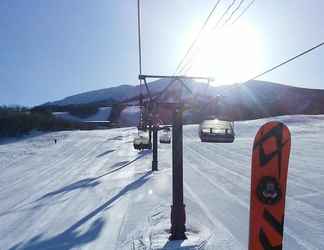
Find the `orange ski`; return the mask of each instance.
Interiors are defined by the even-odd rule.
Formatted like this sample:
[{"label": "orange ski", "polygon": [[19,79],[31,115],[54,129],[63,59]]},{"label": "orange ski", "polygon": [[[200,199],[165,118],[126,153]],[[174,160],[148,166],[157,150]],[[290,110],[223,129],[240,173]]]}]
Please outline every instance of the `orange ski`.
[{"label": "orange ski", "polygon": [[286,188],[291,139],[289,130],[282,122],[268,122],[260,128],[255,138],[253,147],[252,160],[251,185],[250,212],[249,246],[249,250],[282,250],[283,235]]}]

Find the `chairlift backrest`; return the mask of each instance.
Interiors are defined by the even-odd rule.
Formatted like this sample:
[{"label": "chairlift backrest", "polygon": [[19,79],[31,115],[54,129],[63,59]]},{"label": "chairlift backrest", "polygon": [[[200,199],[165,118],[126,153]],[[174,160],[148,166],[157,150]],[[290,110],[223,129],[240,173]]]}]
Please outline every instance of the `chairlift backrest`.
[{"label": "chairlift backrest", "polygon": [[234,130],[233,122],[214,119],[215,120],[206,120],[201,123],[199,127],[199,136],[202,142],[233,142],[235,137]]}]

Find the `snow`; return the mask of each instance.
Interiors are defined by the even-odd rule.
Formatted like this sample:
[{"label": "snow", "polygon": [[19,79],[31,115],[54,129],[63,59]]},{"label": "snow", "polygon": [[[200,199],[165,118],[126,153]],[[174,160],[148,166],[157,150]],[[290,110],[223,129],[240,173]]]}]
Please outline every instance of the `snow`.
[{"label": "snow", "polygon": [[[150,172],[152,159],[150,151],[138,152],[132,149],[132,141],[137,132],[136,128],[84,131],[69,131],[41,134],[34,134],[20,139],[0,140],[0,249],[18,250],[71,249],[205,249],[247,249],[248,241],[250,166],[253,138],[258,129],[268,119],[240,122],[235,124],[237,138],[233,144],[221,144],[201,143],[198,137],[198,125],[189,125],[184,127],[184,190],[187,218],[186,224],[188,240],[168,242],[170,223],[171,188],[171,144],[159,144],[159,172]],[[324,116],[286,116],[270,119],[285,121],[292,132],[292,151],[289,168],[284,236],[284,249],[298,250],[305,249],[324,249],[323,237],[324,233],[324,170],[322,158],[324,145]],[[54,139],[58,140],[56,145]]]},{"label": "snow", "polygon": [[140,117],[140,107],[138,106],[132,106],[128,107],[125,107],[127,108],[123,109],[120,115],[119,122],[125,126],[134,126],[138,125]]},{"label": "snow", "polygon": [[53,112],[53,115],[57,118],[69,121],[80,122],[91,122],[106,121],[109,119],[112,107],[100,107],[96,113],[85,118],[80,118],[76,116],[71,115],[69,112]]}]

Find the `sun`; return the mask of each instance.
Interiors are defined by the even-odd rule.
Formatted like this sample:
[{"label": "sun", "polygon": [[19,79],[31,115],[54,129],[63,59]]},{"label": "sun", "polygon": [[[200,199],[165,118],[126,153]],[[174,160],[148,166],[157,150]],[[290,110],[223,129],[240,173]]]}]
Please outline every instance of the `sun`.
[{"label": "sun", "polygon": [[263,68],[263,56],[262,41],[258,33],[251,25],[242,22],[216,31],[211,31],[201,39],[201,41],[191,55],[191,59],[188,60],[186,75],[201,75],[210,76],[215,78],[214,85],[219,85],[228,84],[246,81],[247,80]]}]

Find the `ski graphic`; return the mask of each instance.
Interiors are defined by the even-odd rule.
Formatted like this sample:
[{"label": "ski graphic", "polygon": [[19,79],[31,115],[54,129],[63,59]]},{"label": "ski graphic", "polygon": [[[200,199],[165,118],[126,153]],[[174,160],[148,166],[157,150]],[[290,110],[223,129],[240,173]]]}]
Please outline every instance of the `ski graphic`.
[{"label": "ski graphic", "polygon": [[251,184],[250,213],[249,244],[249,250],[282,250],[285,204],[286,188],[291,141],[289,129],[282,122],[268,122],[259,129],[254,141],[252,157]]}]

